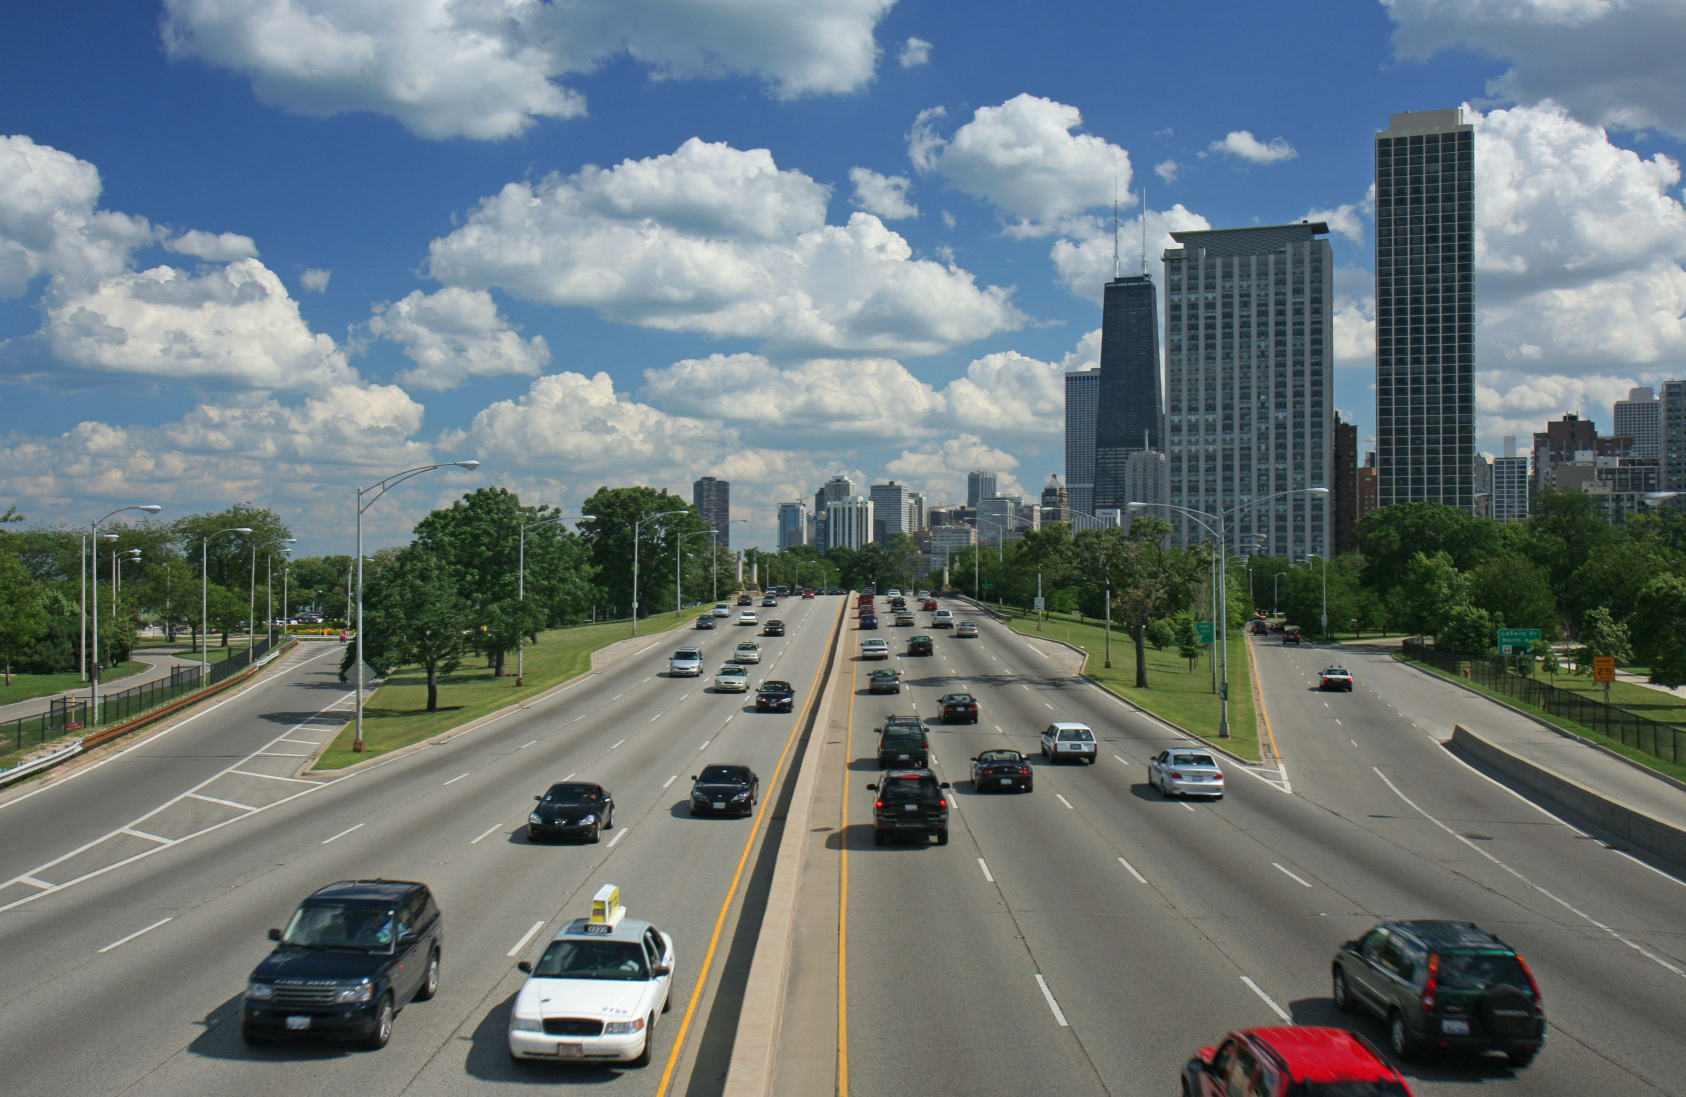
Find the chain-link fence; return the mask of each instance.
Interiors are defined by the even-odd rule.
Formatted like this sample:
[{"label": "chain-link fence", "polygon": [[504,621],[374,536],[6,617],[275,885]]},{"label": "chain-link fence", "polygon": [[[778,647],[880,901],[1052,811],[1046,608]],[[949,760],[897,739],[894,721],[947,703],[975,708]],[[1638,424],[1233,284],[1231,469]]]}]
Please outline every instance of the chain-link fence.
[{"label": "chain-link fence", "polygon": [[1407,657],[1458,675],[1466,664],[1470,681],[1573,722],[1648,755],[1676,764],[1686,763],[1686,730],[1643,717],[1614,705],[1608,704],[1515,672],[1505,660],[1489,656],[1462,658],[1452,652],[1440,651],[1406,640],[1402,648]]}]

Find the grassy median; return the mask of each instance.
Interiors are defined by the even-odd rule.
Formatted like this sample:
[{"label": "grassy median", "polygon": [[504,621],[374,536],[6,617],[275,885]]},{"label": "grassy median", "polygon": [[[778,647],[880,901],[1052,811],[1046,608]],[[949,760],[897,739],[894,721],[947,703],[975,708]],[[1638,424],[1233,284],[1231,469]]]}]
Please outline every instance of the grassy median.
[{"label": "grassy median", "polygon": [[[56,674],[12,674],[10,687],[4,684],[4,677],[0,675],[0,705],[41,697],[71,692],[85,693],[89,685],[75,671]],[[122,679],[148,669],[148,663],[129,661],[103,670],[101,676],[102,691],[108,687],[125,688],[119,684]]]},{"label": "grassy median", "polygon": [[[438,710],[426,712],[426,675],[419,667],[399,668],[381,687],[364,699],[364,753],[352,752],[356,727],[348,723],[317,762],[316,770],[334,770],[421,741],[538,694],[590,669],[592,653],[631,636],[629,623],[623,621],[547,631],[525,649],[525,686],[516,686],[514,653],[506,657],[504,677],[495,677],[483,658],[470,657],[455,673],[440,677]],[[639,636],[649,637],[691,621],[705,610],[692,609],[681,612],[654,615],[639,622]]]},{"label": "grassy median", "polygon": [[1079,620],[1072,615],[1050,614],[1038,634],[1035,617],[1015,610],[1004,610],[1011,615],[1010,625],[1019,632],[1069,643],[1091,653],[1085,673],[1137,705],[1186,730],[1251,760],[1260,759],[1259,734],[1252,691],[1252,675],[1242,630],[1232,628],[1229,639],[1230,739],[1218,740],[1221,704],[1213,688],[1209,650],[1192,667],[1172,647],[1161,650],[1146,646],[1149,689],[1136,689],[1134,646],[1127,632],[1115,625],[1112,635],[1112,668],[1104,667],[1105,628],[1091,619]]}]

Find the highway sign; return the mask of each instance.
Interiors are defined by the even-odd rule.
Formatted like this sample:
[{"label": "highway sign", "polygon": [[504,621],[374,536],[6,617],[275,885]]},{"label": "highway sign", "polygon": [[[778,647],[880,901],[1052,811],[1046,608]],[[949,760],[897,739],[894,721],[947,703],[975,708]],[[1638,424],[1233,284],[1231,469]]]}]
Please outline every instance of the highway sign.
[{"label": "highway sign", "polygon": [[1214,643],[1214,623],[1206,621],[1195,622],[1195,626],[1199,643],[1209,645]]},{"label": "highway sign", "polygon": [[1600,683],[1609,683],[1615,680],[1616,661],[1613,657],[1603,656],[1594,656],[1593,661],[1593,681]]},{"label": "highway sign", "polygon": [[1501,655],[1518,655],[1528,653],[1534,643],[1539,642],[1543,637],[1541,629],[1497,629],[1497,642]]}]

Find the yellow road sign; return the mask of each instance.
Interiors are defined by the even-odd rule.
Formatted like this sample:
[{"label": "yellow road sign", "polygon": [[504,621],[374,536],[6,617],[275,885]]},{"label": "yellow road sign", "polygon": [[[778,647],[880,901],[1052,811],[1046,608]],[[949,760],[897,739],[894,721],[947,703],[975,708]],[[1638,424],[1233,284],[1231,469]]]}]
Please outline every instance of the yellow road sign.
[{"label": "yellow road sign", "polygon": [[1606,656],[1594,656],[1593,661],[1593,681],[1601,683],[1609,683],[1615,681],[1615,658]]}]

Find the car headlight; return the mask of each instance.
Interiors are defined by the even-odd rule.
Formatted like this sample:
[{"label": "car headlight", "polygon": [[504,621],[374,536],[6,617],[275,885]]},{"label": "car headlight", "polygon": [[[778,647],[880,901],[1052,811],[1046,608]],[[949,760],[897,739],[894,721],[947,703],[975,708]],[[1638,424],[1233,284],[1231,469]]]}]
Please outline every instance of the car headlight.
[{"label": "car headlight", "polygon": [[340,988],[336,995],[336,1002],[343,1003],[365,1003],[372,1000],[374,987],[371,982],[364,982],[356,985]]},{"label": "car headlight", "polygon": [[274,985],[254,981],[250,981],[246,993],[246,997],[257,1000],[271,1000],[274,995]]},{"label": "car headlight", "polygon": [[582,825],[590,825],[596,821],[596,816],[593,814],[587,814],[581,818],[580,823]]},{"label": "car headlight", "polygon": [[693,790],[692,794],[692,798],[700,802],[705,802],[709,800],[709,796],[701,790]]},{"label": "car headlight", "polygon": [[644,1027],[643,1019],[629,1021],[611,1022],[606,1023],[603,1030],[605,1035],[623,1035],[641,1031]]},{"label": "car headlight", "polygon": [[544,820],[543,820],[539,812],[534,812],[529,815],[529,823],[534,824],[542,824]]},{"label": "car headlight", "polygon": [[735,794],[732,798],[734,800],[743,800],[747,798],[749,794],[748,790],[744,790]]},{"label": "car headlight", "polygon": [[518,1031],[539,1032],[543,1030],[542,1021],[535,1018],[522,1018],[518,1017],[514,1019],[513,1026],[514,1030]]}]

